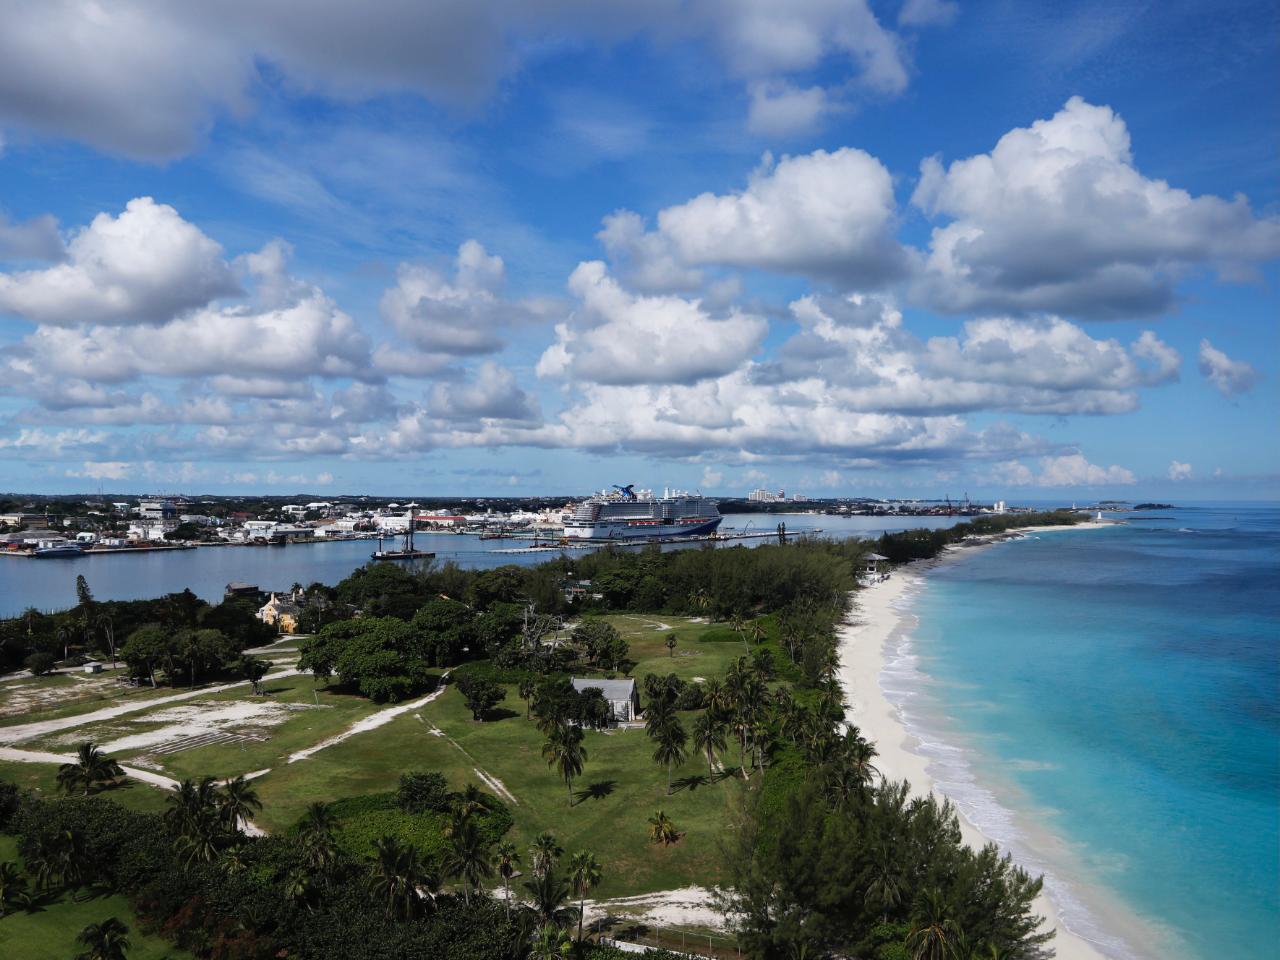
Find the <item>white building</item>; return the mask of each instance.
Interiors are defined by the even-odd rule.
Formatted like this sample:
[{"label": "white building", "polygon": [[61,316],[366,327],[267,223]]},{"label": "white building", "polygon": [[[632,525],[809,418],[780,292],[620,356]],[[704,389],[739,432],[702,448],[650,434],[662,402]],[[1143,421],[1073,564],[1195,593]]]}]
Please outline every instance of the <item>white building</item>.
[{"label": "white building", "polygon": [[163,541],[166,534],[176,529],[177,525],[176,520],[148,519],[144,518],[132,522],[128,528],[127,535],[129,539],[137,541],[151,541],[156,542]]},{"label": "white building", "polygon": [[176,518],[178,512],[176,504],[170,500],[151,499],[139,501],[138,514],[141,518],[156,520],[171,520]]},{"label": "white building", "polygon": [[786,501],[785,489],[775,492],[763,489],[755,489],[748,494],[748,500],[752,502],[772,503]]}]

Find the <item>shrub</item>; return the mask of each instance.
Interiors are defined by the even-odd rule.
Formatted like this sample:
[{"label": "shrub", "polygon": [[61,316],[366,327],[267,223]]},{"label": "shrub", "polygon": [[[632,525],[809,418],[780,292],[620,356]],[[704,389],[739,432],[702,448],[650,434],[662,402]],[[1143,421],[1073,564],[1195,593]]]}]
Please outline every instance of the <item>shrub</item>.
[{"label": "shrub", "polygon": [[[340,847],[352,856],[365,859],[371,855],[373,841],[389,835],[418,848],[424,856],[438,857],[443,853],[446,842],[444,831],[450,820],[447,813],[430,810],[419,813],[408,813],[400,807],[396,793],[384,793],[341,799],[330,804],[330,811],[339,822],[334,836]],[[505,805],[490,795],[484,794],[482,800],[486,811],[476,815],[480,834],[487,843],[496,843],[511,827],[513,820]],[[452,799],[451,794],[445,806],[447,810]]]},{"label": "shrub", "polygon": [[492,681],[465,674],[458,682],[458,687],[474,720],[482,720],[485,714],[507,697],[505,689]]},{"label": "shrub", "polygon": [[7,831],[11,821],[18,811],[22,795],[19,787],[11,782],[0,779],[0,831]]},{"label": "shrub", "polygon": [[54,657],[47,652],[37,651],[25,658],[24,665],[33,675],[38,676],[49,674],[53,669],[56,662]]},{"label": "shrub", "polygon": [[402,809],[412,813],[422,813],[428,811],[447,812],[450,805],[447,780],[443,775],[437,772],[409,772],[401,776],[396,800]]}]

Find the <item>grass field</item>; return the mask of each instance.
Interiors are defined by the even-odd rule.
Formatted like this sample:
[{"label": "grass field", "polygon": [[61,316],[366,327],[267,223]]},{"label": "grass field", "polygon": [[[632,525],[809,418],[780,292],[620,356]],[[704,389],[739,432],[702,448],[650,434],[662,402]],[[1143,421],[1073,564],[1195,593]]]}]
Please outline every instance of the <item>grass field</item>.
[{"label": "grass field", "polygon": [[[51,764],[16,762],[0,760],[0,779],[9,781],[49,799],[64,796],[56,781],[58,765]],[[152,785],[130,780],[119,786],[97,794],[138,812],[153,813],[163,812],[166,807],[167,792]]]},{"label": "grass field", "polygon": [[[493,793],[476,770],[498,780],[517,800],[508,804],[515,820],[510,838],[523,851],[536,834],[550,829],[568,852],[590,849],[608,869],[599,896],[612,897],[712,882],[720,877],[719,837],[735,808],[743,785],[733,776],[708,782],[705,758],[693,757],[675,773],[677,791],[666,797],[666,772],[652,760],[652,744],[641,729],[587,733],[588,758],[582,777],[574,783],[574,803],[570,806],[566,786],[540,757],[543,738],[533,723],[524,719],[524,706],[514,686],[508,686],[503,719],[473,722],[460,693],[452,687],[423,709],[294,764],[278,766],[254,783],[265,806],[257,821],[270,831],[288,828],[311,802],[395,789],[402,772],[433,769],[445,774],[454,790],[472,782]],[[674,672],[686,678],[720,676],[742,651],[741,643],[722,640],[723,628],[713,628],[717,640],[701,641],[709,626],[688,620],[666,621],[679,638],[674,658],[664,645],[669,630],[651,618],[618,616],[609,618],[630,642],[632,659],[638,661],[633,674]],[[661,807],[685,836],[668,848],[647,841],[648,819]],[[687,731],[693,715],[683,715]]]},{"label": "grass field", "polygon": [[[93,896],[82,893],[78,895],[63,894],[56,900],[30,912],[20,911],[0,918],[0,956],[17,960],[69,960],[83,949],[76,941],[76,936],[87,924],[100,922],[114,915],[129,927],[129,960],[189,959],[190,955],[157,936],[145,934],[123,896]],[[0,834],[0,862],[10,860],[19,861],[14,837]]]},{"label": "grass field", "polygon": [[[270,769],[253,783],[264,805],[255,821],[270,832],[286,831],[311,803],[395,790],[404,771],[436,770],[446,775],[455,791],[472,782],[506,801],[515,821],[509,837],[523,852],[536,834],[550,829],[569,853],[589,849],[607,869],[598,896],[613,897],[715,882],[721,875],[719,841],[744,789],[741,780],[729,775],[708,778],[705,757],[693,756],[675,773],[676,791],[666,796],[666,771],[652,760],[652,742],[638,729],[586,733],[587,762],[570,804],[566,786],[541,758],[543,737],[525,716],[525,706],[512,685],[494,720],[473,722],[460,693],[452,686],[426,706],[290,765],[288,754],[320,742],[384,707],[357,696],[329,691],[306,675],[270,681],[266,698],[252,696],[247,685],[187,701],[184,705],[211,710],[266,701],[289,710],[283,722],[261,728],[264,741],[211,745],[152,758],[154,769],[176,779],[209,775],[221,778]],[[672,672],[687,680],[719,678],[745,650],[739,636],[723,624],[712,625],[691,619],[617,615],[607,618],[629,642],[633,677]],[[161,708],[70,730],[21,746],[70,752],[70,740],[101,742],[161,727],[154,717]],[[46,793],[55,792],[53,765],[1,763],[0,775]],[[141,811],[163,809],[166,794],[158,789],[136,784],[104,795]],[[649,843],[647,819],[662,808],[682,833],[680,841],[666,848]],[[148,754],[153,747],[115,752],[122,763]],[[671,632],[678,638],[673,656],[664,643]],[[682,715],[688,732],[694,715]],[[733,749],[724,762],[737,765]]]}]

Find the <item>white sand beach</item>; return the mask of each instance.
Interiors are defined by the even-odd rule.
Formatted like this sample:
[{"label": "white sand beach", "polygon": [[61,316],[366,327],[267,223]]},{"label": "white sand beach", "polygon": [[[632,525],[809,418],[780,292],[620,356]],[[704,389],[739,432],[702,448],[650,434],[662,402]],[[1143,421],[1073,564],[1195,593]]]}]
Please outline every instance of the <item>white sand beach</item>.
[{"label": "white sand beach", "polygon": [[[888,780],[908,780],[917,793],[938,792],[929,773],[927,758],[914,751],[917,741],[907,732],[896,709],[882,692],[880,680],[885,664],[885,648],[907,624],[900,602],[911,588],[919,586],[923,574],[899,569],[889,579],[857,592],[852,624],[841,627],[839,646],[841,666],[839,677],[848,705],[845,717],[878,747],[877,767]],[[1057,933],[1050,945],[1060,960],[1101,960],[1105,956],[1095,945],[1065,929],[1048,890],[1037,899],[1036,910]],[[961,814],[960,825],[965,842],[977,848],[991,841]],[[1063,529],[1082,529],[1082,525]]]}]

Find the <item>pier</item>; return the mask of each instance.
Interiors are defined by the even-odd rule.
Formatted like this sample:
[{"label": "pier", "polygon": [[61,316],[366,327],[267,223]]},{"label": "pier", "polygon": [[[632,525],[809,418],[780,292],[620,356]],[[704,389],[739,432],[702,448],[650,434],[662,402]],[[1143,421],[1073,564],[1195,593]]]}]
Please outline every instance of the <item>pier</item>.
[{"label": "pier", "polygon": [[[784,538],[786,534],[781,531],[745,531],[737,533],[715,533],[682,537],[672,537],[596,539],[562,539],[552,543],[535,543],[531,546],[499,548],[490,552],[502,554],[520,554],[540,552],[554,552],[570,549],[594,549],[610,545],[635,546],[655,544],[665,545],[698,542],[721,542],[742,540]],[[807,534],[817,534],[822,532],[821,528],[803,531]],[[538,539],[528,535],[522,537],[513,535],[511,539]]]}]

